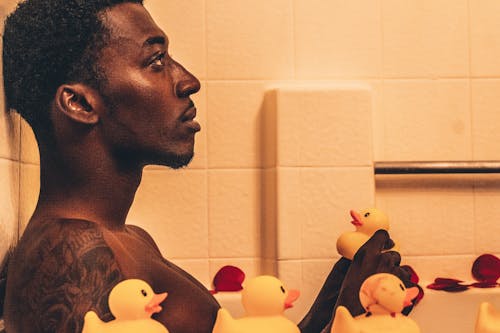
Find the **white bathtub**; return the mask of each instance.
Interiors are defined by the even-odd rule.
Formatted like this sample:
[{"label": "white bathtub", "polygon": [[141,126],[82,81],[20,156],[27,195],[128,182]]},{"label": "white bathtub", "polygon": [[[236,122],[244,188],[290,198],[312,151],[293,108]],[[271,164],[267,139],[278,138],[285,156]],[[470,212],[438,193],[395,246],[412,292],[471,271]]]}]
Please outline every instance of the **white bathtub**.
[{"label": "white bathtub", "polygon": [[[418,323],[422,333],[474,333],[474,328],[478,309],[481,302],[486,301],[490,302],[500,310],[500,288],[493,289],[471,289],[464,292],[454,293],[425,289],[425,297],[409,316]],[[244,314],[239,293],[218,293],[215,296],[223,307],[227,308],[234,317],[238,317]],[[296,317],[290,319],[297,321]]]}]

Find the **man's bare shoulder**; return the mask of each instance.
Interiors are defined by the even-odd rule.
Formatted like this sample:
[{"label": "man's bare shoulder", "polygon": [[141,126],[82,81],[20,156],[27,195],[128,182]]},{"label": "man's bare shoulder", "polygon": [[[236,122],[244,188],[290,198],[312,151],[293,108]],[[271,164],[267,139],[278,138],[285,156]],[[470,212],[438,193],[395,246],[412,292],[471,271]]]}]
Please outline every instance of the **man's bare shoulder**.
[{"label": "man's bare shoulder", "polygon": [[158,247],[153,238],[147,231],[140,227],[135,225],[127,224],[126,226],[128,230],[134,233],[149,244],[150,245],[159,253],[160,253],[160,251]]},{"label": "man's bare shoulder", "polygon": [[95,311],[104,319],[110,316],[107,300],[109,292],[123,277],[113,253],[104,240],[102,232],[98,225],[87,221],[71,220],[55,220],[28,227],[17,248],[12,261],[9,265],[5,311],[7,329],[18,332],[81,332],[84,314],[91,309]]}]

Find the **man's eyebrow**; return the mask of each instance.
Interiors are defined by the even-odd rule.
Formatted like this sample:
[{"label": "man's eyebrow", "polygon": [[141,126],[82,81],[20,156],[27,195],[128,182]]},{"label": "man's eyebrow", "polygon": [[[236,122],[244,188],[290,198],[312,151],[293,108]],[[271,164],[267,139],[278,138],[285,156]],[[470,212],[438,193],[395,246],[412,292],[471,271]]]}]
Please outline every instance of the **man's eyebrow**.
[{"label": "man's eyebrow", "polygon": [[156,44],[166,45],[166,38],[163,36],[152,36],[154,37],[149,37],[143,44],[144,47],[146,47]]}]

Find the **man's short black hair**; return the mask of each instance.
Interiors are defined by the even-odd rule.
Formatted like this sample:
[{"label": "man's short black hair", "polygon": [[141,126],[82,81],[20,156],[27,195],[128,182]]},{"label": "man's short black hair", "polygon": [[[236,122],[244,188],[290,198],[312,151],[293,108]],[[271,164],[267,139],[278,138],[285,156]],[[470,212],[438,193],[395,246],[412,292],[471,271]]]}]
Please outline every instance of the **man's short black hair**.
[{"label": "man's short black hair", "polygon": [[97,63],[100,52],[106,43],[109,32],[103,24],[101,13],[115,5],[128,2],[142,4],[143,0],[26,0],[18,5],[17,9],[6,19],[3,40],[3,68],[7,107],[16,109],[28,122],[34,130],[43,129],[50,125],[48,114],[49,107],[59,86],[65,83],[84,83],[98,89],[105,78]]}]

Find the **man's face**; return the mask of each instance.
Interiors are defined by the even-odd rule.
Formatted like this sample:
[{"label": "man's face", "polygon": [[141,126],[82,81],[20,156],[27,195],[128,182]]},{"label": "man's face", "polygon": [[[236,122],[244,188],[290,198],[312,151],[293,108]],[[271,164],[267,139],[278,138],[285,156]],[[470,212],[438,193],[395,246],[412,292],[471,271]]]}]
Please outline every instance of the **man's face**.
[{"label": "man's face", "polygon": [[161,29],[157,26],[149,14],[141,5],[126,3],[114,7],[104,15],[105,25],[112,31],[109,45],[105,47],[99,60],[99,65],[103,69],[107,79],[102,90],[105,107],[101,113],[100,124],[103,136],[109,145],[111,153],[133,163],[148,164],[160,164],[176,167],[184,166],[190,161],[193,155],[195,133],[200,130],[200,126],[194,119],[196,110],[189,96],[201,89],[199,80],[171,58],[168,53],[168,39]]}]

